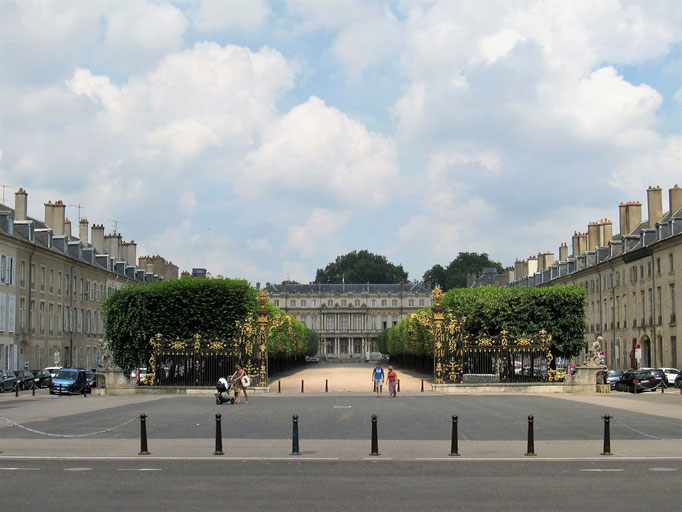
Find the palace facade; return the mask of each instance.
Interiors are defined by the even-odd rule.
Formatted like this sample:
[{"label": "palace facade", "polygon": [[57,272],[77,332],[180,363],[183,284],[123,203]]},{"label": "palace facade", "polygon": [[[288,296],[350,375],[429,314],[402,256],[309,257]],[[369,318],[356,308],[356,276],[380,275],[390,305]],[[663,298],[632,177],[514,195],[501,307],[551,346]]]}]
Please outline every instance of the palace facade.
[{"label": "palace facade", "polygon": [[377,343],[378,335],[382,330],[396,325],[412,313],[421,308],[432,305],[431,290],[422,284],[411,283],[389,284],[272,284],[268,283],[265,288],[270,297],[270,302],[302,322],[309,328],[318,333],[320,338],[319,355],[331,358],[364,357],[366,353],[378,351]]}]

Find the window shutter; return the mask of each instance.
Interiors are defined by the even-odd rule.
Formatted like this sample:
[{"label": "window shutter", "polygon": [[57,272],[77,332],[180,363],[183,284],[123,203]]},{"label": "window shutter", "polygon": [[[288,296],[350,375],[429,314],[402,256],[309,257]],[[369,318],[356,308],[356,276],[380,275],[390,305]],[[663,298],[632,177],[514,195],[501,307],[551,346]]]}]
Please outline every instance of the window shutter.
[{"label": "window shutter", "polygon": [[0,332],[5,332],[6,324],[6,294],[0,292]]},{"label": "window shutter", "polygon": [[8,333],[15,333],[16,304],[16,296],[10,294],[9,298],[8,317]]}]

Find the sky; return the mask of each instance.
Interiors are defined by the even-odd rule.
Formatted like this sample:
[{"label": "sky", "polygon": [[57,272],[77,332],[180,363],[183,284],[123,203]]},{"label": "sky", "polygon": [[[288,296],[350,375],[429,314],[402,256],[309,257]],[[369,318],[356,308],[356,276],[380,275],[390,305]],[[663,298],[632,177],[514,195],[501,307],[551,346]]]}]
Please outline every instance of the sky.
[{"label": "sky", "polygon": [[0,184],[11,207],[17,186],[28,190],[30,216],[44,219],[44,201],[63,199],[75,227],[79,214],[113,231],[115,219],[124,239],[138,242],[138,255],[159,254],[186,270],[201,266],[213,274],[265,283],[289,279],[306,283],[338,255],[365,248],[403,266],[413,281],[437,263],[445,266],[463,251],[485,252],[505,266],[539,252],[553,251],[592,221],[610,217],[617,233],[619,202],[645,199],[648,185],[660,185],[664,191],[682,181],[682,2],[676,1],[525,1],[201,0],[0,0]]}]

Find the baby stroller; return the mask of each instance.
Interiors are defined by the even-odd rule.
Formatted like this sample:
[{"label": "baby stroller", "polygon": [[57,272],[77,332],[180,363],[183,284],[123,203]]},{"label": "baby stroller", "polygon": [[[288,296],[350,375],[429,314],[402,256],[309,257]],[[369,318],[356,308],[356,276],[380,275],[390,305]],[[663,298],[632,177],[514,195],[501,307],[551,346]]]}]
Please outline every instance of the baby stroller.
[{"label": "baby stroller", "polygon": [[232,383],[228,381],[227,387],[220,382],[216,387],[217,391],[219,391],[215,394],[216,400],[216,404],[221,405],[227,403],[235,404],[235,400]]}]

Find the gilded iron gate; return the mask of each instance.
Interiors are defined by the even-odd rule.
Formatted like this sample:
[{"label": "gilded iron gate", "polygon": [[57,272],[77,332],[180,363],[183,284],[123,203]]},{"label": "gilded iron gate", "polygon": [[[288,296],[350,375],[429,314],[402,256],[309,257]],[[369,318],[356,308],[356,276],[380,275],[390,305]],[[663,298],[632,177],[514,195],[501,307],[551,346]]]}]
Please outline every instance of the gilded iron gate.
[{"label": "gilded iron gate", "polygon": [[[451,313],[446,313],[441,304],[443,293],[438,285],[433,292],[434,305],[429,312],[425,311],[411,315],[411,322],[415,322],[427,328],[432,335],[434,348],[434,384],[469,382],[499,382],[552,381],[557,380],[556,371],[551,369],[553,357],[550,349],[551,335],[542,329],[537,335],[510,336],[505,330],[496,336],[484,336],[473,337],[465,333],[464,326],[467,318],[457,318]],[[414,333],[411,325],[409,333]]]},{"label": "gilded iron gate", "polygon": [[214,386],[220,377],[229,377],[234,371],[236,364],[240,364],[252,381],[252,386],[263,387],[268,386],[268,338],[273,330],[288,324],[287,331],[289,337],[293,336],[292,319],[289,315],[270,315],[265,306],[269,298],[265,290],[260,290],[258,298],[261,307],[256,311],[256,317],[250,315],[246,319],[235,322],[236,336],[230,339],[205,339],[196,333],[191,340],[169,340],[158,334],[151,339],[152,351],[148,367],[150,371],[144,383],[155,386]]}]

